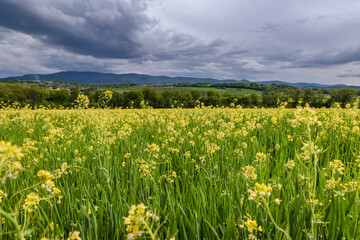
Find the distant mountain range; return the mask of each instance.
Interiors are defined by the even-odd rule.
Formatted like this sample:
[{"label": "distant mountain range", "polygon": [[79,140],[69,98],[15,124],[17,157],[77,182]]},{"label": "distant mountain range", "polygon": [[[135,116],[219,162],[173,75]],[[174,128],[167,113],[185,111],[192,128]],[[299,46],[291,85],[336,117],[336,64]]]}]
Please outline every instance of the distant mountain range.
[{"label": "distant mountain range", "polygon": [[256,81],[256,83],[265,84],[263,85],[280,84],[284,84],[292,86],[299,88],[339,88],[350,87],[350,86],[343,84],[336,84],[332,85],[324,84],[311,83],[301,82],[293,83],[281,81],[275,80],[271,80],[273,81]]},{"label": "distant mountain range", "polygon": [[[11,80],[33,80],[48,81],[61,80],[69,82],[75,82],[85,84],[112,84],[119,83],[142,84],[163,84],[186,83],[206,83],[215,84],[226,83],[247,82],[251,83],[251,81],[245,80],[235,80],[231,79],[225,80],[221,80],[210,78],[182,77],[156,76],[147,75],[131,73],[127,74],[119,74],[95,72],[62,71],[64,72],[60,72],[49,74],[29,74],[21,76],[10,77],[4,78]],[[343,84],[329,85],[313,83],[303,83],[305,82],[294,83],[274,80],[272,81],[257,81],[256,83],[267,85],[276,84],[284,84],[300,88],[338,88],[349,87]]]}]

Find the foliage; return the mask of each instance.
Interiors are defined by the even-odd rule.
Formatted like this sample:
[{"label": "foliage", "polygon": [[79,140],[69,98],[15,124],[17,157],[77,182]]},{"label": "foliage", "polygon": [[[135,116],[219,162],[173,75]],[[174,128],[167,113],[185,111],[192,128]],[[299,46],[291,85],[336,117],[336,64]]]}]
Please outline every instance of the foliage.
[{"label": "foliage", "polygon": [[236,94],[216,91],[216,88],[205,87],[201,85],[207,92],[194,90],[199,88],[189,88],[193,90],[189,91],[184,88],[174,88],[168,87],[167,90],[161,92],[153,89],[146,88],[121,92],[114,90],[101,90],[97,88],[89,88],[81,89],[74,87],[70,89],[64,88],[49,89],[33,84],[28,85],[4,83],[0,85],[0,101],[4,102],[8,105],[16,105],[20,107],[26,106],[36,108],[43,106],[50,108],[76,108],[78,105],[78,95],[86,95],[89,101],[88,107],[104,108],[106,106],[112,108],[170,108],[174,107],[189,108],[193,108],[200,105],[217,107],[234,107],[238,105],[242,107],[270,107],[274,108],[279,106],[281,102],[287,102],[287,108],[293,108],[307,104],[317,108],[333,106],[337,102],[344,108],[347,104],[354,105],[356,98],[356,91],[353,89],[333,89],[330,96],[324,95],[322,90],[309,88],[303,89],[289,89],[284,92],[264,90],[260,95],[256,92],[248,94],[241,94],[242,91]]}]

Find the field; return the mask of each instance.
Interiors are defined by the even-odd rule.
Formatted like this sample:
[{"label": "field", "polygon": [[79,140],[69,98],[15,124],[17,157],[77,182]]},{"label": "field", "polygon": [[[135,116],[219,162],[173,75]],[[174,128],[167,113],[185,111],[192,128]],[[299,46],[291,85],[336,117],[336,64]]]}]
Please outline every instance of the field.
[{"label": "field", "polygon": [[1,168],[0,207],[2,239],[137,239],[267,239],[355,239],[360,235],[359,222],[360,118],[358,109],[255,109],[216,109],[204,108],[200,109],[137,109],[121,110],[99,109],[57,110],[23,110],[6,109],[0,110],[0,164]]},{"label": "field", "polygon": [[208,91],[213,91],[220,94],[224,93],[237,94],[250,95],[248,94],[256,93],[261,94],[262,91],[254,90],[255,89],[235,88],[226,88],[206,87],[149,87],[151,86],[144,87],[138,86],[140,87],[119,88],[113,89],[109,89],[111,90],[123,92],[132,91],[137,91],[145,89],[155,90],[160,93],[166,91],[171,91],[178,90],[188,92],[194,91],[198,91],[205,95]]}]

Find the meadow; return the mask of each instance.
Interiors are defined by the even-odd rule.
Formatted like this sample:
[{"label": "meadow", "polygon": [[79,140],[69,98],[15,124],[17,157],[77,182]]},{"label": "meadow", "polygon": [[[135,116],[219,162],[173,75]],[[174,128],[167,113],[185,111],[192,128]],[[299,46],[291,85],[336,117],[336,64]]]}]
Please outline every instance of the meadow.
[{"label": "meadow", "polygon": [[202,239],[356,239],[360,234],[359,223],[360,117],[358,108],[312,109],[308,107],[295,109],[276,108],[272,109],[212,108],[201,107],[193,109],[84,109],[60,110],[0,109],[0,211],[1,219],[0,230],[2,239]]},{"label": "meadow", "polygon": [[209,91],[213,91],[220,94],[227,93],[234,94],[238,94],[249,95],[253,93],[257,93],[261,95],[262,91],[258,90],[242,88],[230,88],[202,87],[178,87],[166,86],[156,87],[148,86],[144,87],[140,86],[132,86],[134,87],[114,88],[110,88],[110,90],[122,92],[134,91],[138,91],[146,89],[154,90],[160,93],[164,92],[165,91],[173,91],[178,90],[187,92],[196,91],[201,92],[204,96]]}]

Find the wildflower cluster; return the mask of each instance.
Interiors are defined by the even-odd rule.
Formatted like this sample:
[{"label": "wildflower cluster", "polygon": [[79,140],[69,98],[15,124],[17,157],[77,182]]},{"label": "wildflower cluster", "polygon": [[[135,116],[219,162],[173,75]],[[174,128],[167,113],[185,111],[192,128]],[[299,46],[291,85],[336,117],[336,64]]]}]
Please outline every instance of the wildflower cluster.
[{"label": "wildflower cluster", "polygon": [[[61,190],[56,187],[55,188],[55,184],[52,180],[56,177],[48,171],[44,170],[40,170],[37,174],[37,175],[41,182],[41,187],[46,190],[46,191],[51,193],[52,196],[60,198],[59,199],[59,204],[62,198],[61,191]],[[58,170],[57,176],[59,176],[59,172]]]},{"label": "wildflower cluster", "polygon": [[245,179],[254,180],[258,179],[257,178],[257,174],[255,173],[256,169],[254,167],[250,166],[246,166],[242,169],[243,171],[243,172]]},{"label": "wildflower cluster", "polygon": [[248,239],[253,240],[257,240],[256,233],[258,232],[262,232],[262,227],[258,225],[257,221],[252,219],[251,216],[246,216],[245,215],[243,224],[240,225],[241,228],[247,228],[245,229],[249,232]]},{"label": "wildflower cluster", "polygon": [[345,167],[344,169],[344,164],[339,160],[332,160],[334,161],[330,162],[329,167],[331,169],[332,173],[333,174],[337,173],[341,175],[345,174],[344,173]]},{"label": "wildflower cluster", "polygon": [[80,93],[75,101],[76,104],[78,108],[88,108],[90,101],[87,95],[81,94]]},{"label": "wildflower cluster", "polygon": [[18,175],[20,171],[24,170],[21,163],[19,161],[23,156],[22,152],[20,147],[19,149],[16,145],[12,145],[10,142],[0,141],[0,172],[1,182],[5,184],[6,178],[15,179]]},{"label": "wildflower cluster", "polygon": [[29,194],[28,194],[24,202],[23,207],[26,212],[30,213],[34,212],[35,209],[36,211],[41,200],[41,197],[37,194],[33,192]]},{"label": "wildflower cluster", "polygon": [[267,155],[265,153],[259,152],[257,154],[256,152],[255,161],[256,162],[262,162],[266,161],[267,157]]},{"label": "wildflower cluster", "polygon": [[270,184],[267,185],[263,183],[259,184],[260,183],[255,183],[255,187],[254,190],[249,189],[248,191],[249,195],[249,200],[254,200],[260,197],[260,198],[270,196],[272,191],[272,188]]},{"label": "wildflower cluster", "polygon": [[294,168],[295,167],[295,163],[294,160],[289,160],[285,165],[286,168],[290,170]]},{"label": "wildflower cluster", "polygon": [[81,240],[80,233],[79,231],[73,231],[75,232],[70,232],[68,236],[67,240]]},{"label": "wildflower cluster", "polygon": [[124,224],[126,225],[126,229],[128,232],[127,239],[132,240],[132,239],[136,239],[140,237],[144,234],[148,234],[153,239],[157,239],[156,234],[157,231],[153,232],[152,226],[153,228],[154,223],[159,221],[159,217],[152,213],[150,210],[146,211],[147,207],[142,203],[141,203],[136,206],[137,205],[132,205],[128,213],[129,213],[128,217],[124,217]]},{"label": "wildflower cluster", "polygon": [[322,152],[322,149],[318,149],[320,148],[312,142],[307,142],[305,143],[304,143],[301,149],[302,151],[300,155],[298,156],[304,161],[309,161],[314,154],[318,154]]},{"label": "wildflower cluster", "polygon": [[105,107],[107,103],[108,104],[112,98],[113,92],[109,90],[107,90],[105,91],[100,95],[99,100],[99,105],[103,107]]},{"label": "wildflower cluster", "polygon": [[295,119],[291,121],[292,126],[295,127],[302,123],[312,125],[322,125],[322,124],[318,119],[318,118],[315,113],[315,110],[311,108],[307,105],[306,107],[302,108],[303,107],[298,107],[295,112]]}]

